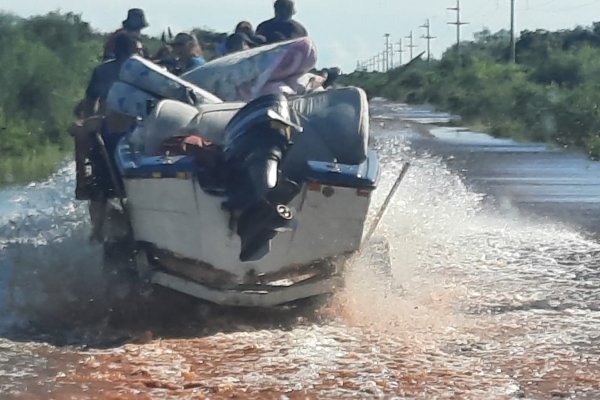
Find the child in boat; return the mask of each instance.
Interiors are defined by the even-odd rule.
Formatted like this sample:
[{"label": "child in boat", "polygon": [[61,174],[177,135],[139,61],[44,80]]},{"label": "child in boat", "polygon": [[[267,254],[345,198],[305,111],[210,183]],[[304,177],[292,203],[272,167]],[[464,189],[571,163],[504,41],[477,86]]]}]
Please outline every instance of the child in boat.
[{"label": "child in boat", "polygon": [[202,48],[196,36],[191,32],[180,32],[175,36],[174,40],[171,44],[174,54],[177,58],[177,65],[174,72],[177,74],[181,74],[202,65],[206,62],[203,56]]}]

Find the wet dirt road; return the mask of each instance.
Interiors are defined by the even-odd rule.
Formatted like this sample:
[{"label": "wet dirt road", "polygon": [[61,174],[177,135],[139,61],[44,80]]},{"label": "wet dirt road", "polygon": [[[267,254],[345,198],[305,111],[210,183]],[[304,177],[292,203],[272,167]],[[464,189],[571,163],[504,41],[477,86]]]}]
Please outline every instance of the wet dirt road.
[{"label": "wet dirt road", "polygon": [[[139,293],[126,284],[109,286],[101,274],[99,249],[88,244],[85,209],[70,200],[73,181],[69,165],[46,183],[0,191],[0,399],[68,399],[338,398],[498,399],[600,399],[600,246],[589,223],[600,188],[588,167],[562,159],[569,168],[567,179],[587,179],[582,196],[565,198],[540,207],[549,190],[561,194],[561,185],[552,185],[552,177],[565,176],[565,168],[532,172],[531,165],[540,166],[550,153],[523,151],[526,146],[515,144],[509,151],[510,161],[490,144],[473,151],[472,137],[467,143],[416,133],[415,128],[399,122],[373,128],[384,166],[383,181],[374,203],[380,204],[402,161],[411,160],[412,167],[382,225],[375,244],[348,269],[347,286],[333,297],[330,304],[315,311],[309,304],[294,310],[272,312],[217,309],[164,291]],[[435,114],[375,101],[372,114],[389,118],[436,119]],[[378,274],[374,266],[381,262],[382,242],[388,242],[394,282]],[[544,175],[545,185],[511,184],[526,171],[528,180]]]}]

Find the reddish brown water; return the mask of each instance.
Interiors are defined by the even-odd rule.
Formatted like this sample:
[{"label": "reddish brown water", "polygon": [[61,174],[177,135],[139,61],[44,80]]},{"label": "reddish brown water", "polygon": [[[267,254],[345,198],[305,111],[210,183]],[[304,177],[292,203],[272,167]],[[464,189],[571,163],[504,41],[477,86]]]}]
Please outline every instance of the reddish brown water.
[{"label": "reddish brown water", "polygon": [[[129,287],[110,287],[111,299],[107,298],[97,263],[98,249],[86,245],[83,210],[60,206],[55,215],[70,214],[64,221],[51,216],[8,231],[0,262],[6,274],[0,276],[8,295],[0,307],[3,312],[0,328],[0,399],[161,399],[250,398],[303,399],[307,398],[530,399],[600,399],[600,244],[576,229],[549,221],[524,217],[516,209],[501,213],[483,206],[482,197],[471,191],[435,157],[413,158],[413,165],[377,235],[389,243],[393,281],[378,273],[382,249],[374,245],[349,267],[346,288],[335,295],[330,304],[313,313],[308,306],[295,311],[221,310],[163,292],[148,296],[129,293]],[[411,152],[399,139],[391,138],[380,141],[385,167],[382,186],[374,203],[379,204],[392,182],[400,157],[411,158]],[[59,205],[67,202],[57,195]]]}]

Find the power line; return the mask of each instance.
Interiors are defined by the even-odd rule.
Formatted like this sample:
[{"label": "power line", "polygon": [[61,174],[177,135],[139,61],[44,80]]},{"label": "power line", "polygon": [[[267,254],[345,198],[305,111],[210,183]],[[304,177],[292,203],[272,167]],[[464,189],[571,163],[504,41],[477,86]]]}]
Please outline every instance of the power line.
[{"label": "power line", "polygon": [[436,38],[435,36],[431,36],[430,27],[431,29],[430,20],[431,19],[427,19],[427,22],[419,27],[427,29],[426,30],[426,35],[420,36],[423,38],[427,40],[427,59],[428,63],[430,62],[431,58],[431,49],[430,44],[431,40]]},{"label": "power line", "polygon": [[573,5],[566,8],[562,8],[551,10],[541,10],[539,11],[551,13],[565,12],[575,10],[593,5],[598,4],[598,0],[594,0],[594,1],[587,2],[582,4],[577,4]]},{"label": "power line", "polygon": [[468,22],[464,22],[460,20],[461,15],[460,13],[461,9],[460,4],[460,0],[456,0],[456,7],[448,8],[448,10],[451,10],[456,12],[456,21],[454,22],[448,22],[448,24],[457,26],[456,27],[457,43],[456,45],[457,49],[457,56],[460,61],[461,52],[460,49],[460,30],[462,25],[464,25],[468,24]]},{"label": "power line", "polygon": [[515,28],[515,0],[511,0],[511,26],[510,30],[511,30],[510,36],[511,34],[510,41],[510,60],[512,63],[516,63],[516,51]]},{"label": "power line", "polygon": [[404,37],[410,40],[410,41],[408,45],[405,46],[408,48],[409,48],[410,53],[410,58],[412,61],[413,57],[413,49],[419,46],[413,44],[413,32],[411,29],[409,36]]},{"label": "power line", "polygon": [[[554,3],[559,0],[552,0],[548,1],[544,3],[536,5],[535,7],[541,7]],[[531,9],[531,7],[528,8]],[[534,7],[533,9],[535,9]]]},{"label": "power line", "polygon": [[401,66],[402,64],[402,54],[406,51],[403,49],[402,42],[402,38],[400,38],[398,44],[397,42],[398,49],[396,50],[396,54],[397,52],[399,56],[398,62],[399,60],[399,64],[397,65]]},{"label": "power line", "polygon": [[390,67],[389,50],[389,41],[390,35],[389,33],[385,33],[384,36],[386,40],[385,47],[385,65],[384,72],[386,72],[388,71]]}]

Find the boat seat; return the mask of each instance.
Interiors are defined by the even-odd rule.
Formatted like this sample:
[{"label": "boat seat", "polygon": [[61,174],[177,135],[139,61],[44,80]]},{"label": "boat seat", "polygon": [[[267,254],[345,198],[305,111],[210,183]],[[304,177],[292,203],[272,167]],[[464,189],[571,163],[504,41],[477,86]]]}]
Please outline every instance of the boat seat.
[{"label": "boat seat", "polygon": [[195,107],[172,100],[161,100],[148,117],[142,121],[130,137],[130,142],[134,144],[136,149],[147,155],[156,155],[163,141],[174,135],[183,133],[196,134],[216,144],[222,144],[225,127],[238,110],[243,107],[246,103],[229,103],[207,104]]},{"label": "boat seat", "polygon": [[198,110],[194,107],[174,100],[161,100],[156,106],[147,118],[141,121],[132,133],[129,138],[135,149],[146,155],[157,155],[161,144],[163,141],[188,125],[194,118],[198,114]]},{"label": "boat seat", "polygon": [[218,104],[205,104],[197,107],[198,113],[188,125],[188,128],[204,138],[218,145],[223,145],[224,132],[227,125],[233,117],[246,103],[240,102],[227,102]]},{"label": "boat seat", "polygon": [[305,169],[307,160],[336,162],[354,165],[362,163],[367,158],[367,147],[369,136],[369,111],[366,93],[362,89],[354,87],[347,87],[317,92],[292,99],[291,103],[298,119],[298,123],[303,126],[304,132],[294,135],[293,139],[294,143],[287,156],[283,166],[284,171],[292,176],[301,175]]}]

